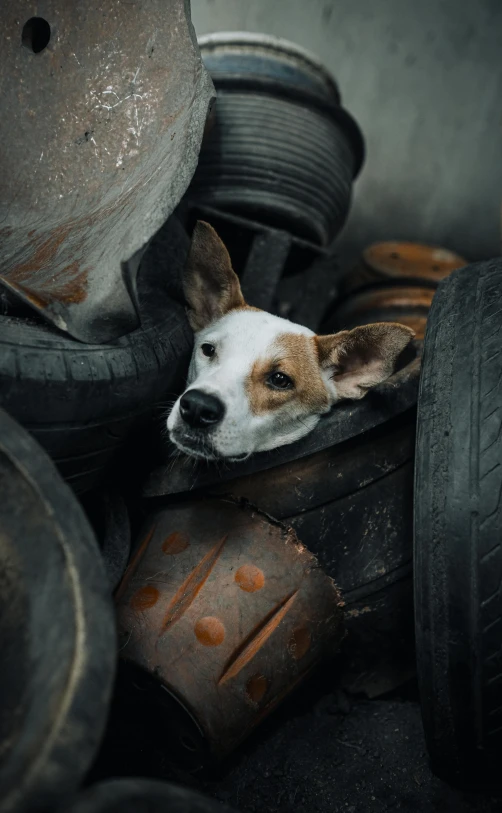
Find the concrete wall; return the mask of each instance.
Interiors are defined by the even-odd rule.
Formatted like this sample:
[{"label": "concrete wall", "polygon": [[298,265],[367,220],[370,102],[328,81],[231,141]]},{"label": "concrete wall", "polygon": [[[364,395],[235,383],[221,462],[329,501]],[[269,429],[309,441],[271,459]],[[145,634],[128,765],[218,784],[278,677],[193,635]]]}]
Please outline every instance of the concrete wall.
[{"label": "concrete wall", "polygon": [[198,34],[224,30],[262,31],[291,39],[317,53],[338,80],[345,105],[359,121],[367,141],[367,160],[356,186],[354,205],[342,241],[347,256],[353,255],[369,242],[378,239],[413,239],[440,244],[461,252],[471,260],[500,254],[502,165],[502,0],[274,0],[192,0],[192,18]]}]

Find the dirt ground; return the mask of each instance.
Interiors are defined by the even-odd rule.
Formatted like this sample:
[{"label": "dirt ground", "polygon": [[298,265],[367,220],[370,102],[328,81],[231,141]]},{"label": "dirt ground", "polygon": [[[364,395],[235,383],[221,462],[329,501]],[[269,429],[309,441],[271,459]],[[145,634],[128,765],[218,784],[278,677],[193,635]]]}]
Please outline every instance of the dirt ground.
[{"label": "dirt ground", "polygon": [[412,698],[415,689],[412,685],[404,696],[380,700],[350,700],[342,691],[324,695],[311,706],[305,699],[293,698],[254,737],[228,771],[217,783],[206,783],[205,791],[226,803],[248,813],[381,813],[394,810],[447,813],[496,813],[502,810],[502,799],[459,791],[436,778],[429,769],[418,703]]},{"label": "dirt ground", "polygon": [[453,788],[433,775],[428,764],[416,688],[413,681],[402,690],[382,699],[372,700],[351,697],[333,686],[329,676],[321,671],[282,704],[254,733],[234,756],[215,773],[193,776],[176,769],[167,761],[164,745],[169,738],[167,727],[148,720],[140,713],[134,722],[133,708],[129,705],[113,716],[100,756],[88,780],[93,781],[111,776],[149,776],[183,784],[203,792],[243,813],[383,813],[387,811],[416,811],[420,813],[502,813],[502,798],[480,793],[467,793]]}]

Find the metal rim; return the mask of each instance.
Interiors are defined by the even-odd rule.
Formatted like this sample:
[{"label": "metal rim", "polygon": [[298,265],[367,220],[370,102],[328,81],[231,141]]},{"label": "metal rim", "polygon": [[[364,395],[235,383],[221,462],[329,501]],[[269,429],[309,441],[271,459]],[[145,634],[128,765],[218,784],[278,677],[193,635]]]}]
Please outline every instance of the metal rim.
[{"label": "metal rim", "polygon": [[335,79],[322,62],[314,53],[303,47],[286,39],[267,34],[242,31],[229,31],[203,35],[197,38],[201,52],[213,50],[222,46],[238,47],[242,46],[253,47],[271,52],[271,54],[282,54],[305,64],[319,74],[320,78],[328,85],[334,95],[339,99],[339,90]]}]

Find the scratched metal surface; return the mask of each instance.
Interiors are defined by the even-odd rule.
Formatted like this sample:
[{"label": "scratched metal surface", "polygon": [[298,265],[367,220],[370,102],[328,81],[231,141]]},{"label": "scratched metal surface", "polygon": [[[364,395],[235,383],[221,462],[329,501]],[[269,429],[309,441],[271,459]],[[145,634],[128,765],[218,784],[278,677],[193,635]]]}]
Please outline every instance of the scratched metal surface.
[{"label": "scratched metal surface", "polygon": [[[167,507],[149,517],[141,541],[116,595],[121,659],[142,669],[177,698],[197,723],[214,757],[230,752],[282,698],[298,684],[324,656],[333,655],[343,635],[341,597],[332,580],[320,569],[314,556],[302,545],[292,531],[256,511],[227,500],[201,500]],[[177,733],[174,721],[165,739],[176,740]]]},{"label": "scratched metal surface", "polygon": [[[97,5],[89,0],[66,4],[55,0],[32,0],[20,4],[3,4],[0,58],[0,95],[3,103],[0,121],[0,279],[4,286],[63,330],[86,342],[108,341],[136,327],[134,263],[125,265],[147,242],[178,203],[194,172],[213,87],[201,62],[191,22],[189,3],[182,0],[133,0],[127,3],[109,0]],[[34,53],[28,36],[22,44],[25,23],[36,14],[50,24],[50,40],[44,49]]]}]

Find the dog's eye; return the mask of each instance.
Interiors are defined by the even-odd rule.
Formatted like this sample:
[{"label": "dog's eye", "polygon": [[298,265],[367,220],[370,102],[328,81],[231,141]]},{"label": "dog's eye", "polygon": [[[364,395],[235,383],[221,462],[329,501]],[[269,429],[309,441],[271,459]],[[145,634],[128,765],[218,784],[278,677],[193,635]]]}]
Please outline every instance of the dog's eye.
[{"label": "dog's eye", "polygon": [[274,388],[283,390],[290,389],[294,386],[293,382],[291,378],[285,374],[281,372],[275,372],[268,377],[267,382],[270,386]]},{"label": "dog's eye", "polygon": [[214,356],[215,352],[215,346],[209,343],[202,343],[201,348],[203,355],[210,358]]}]

